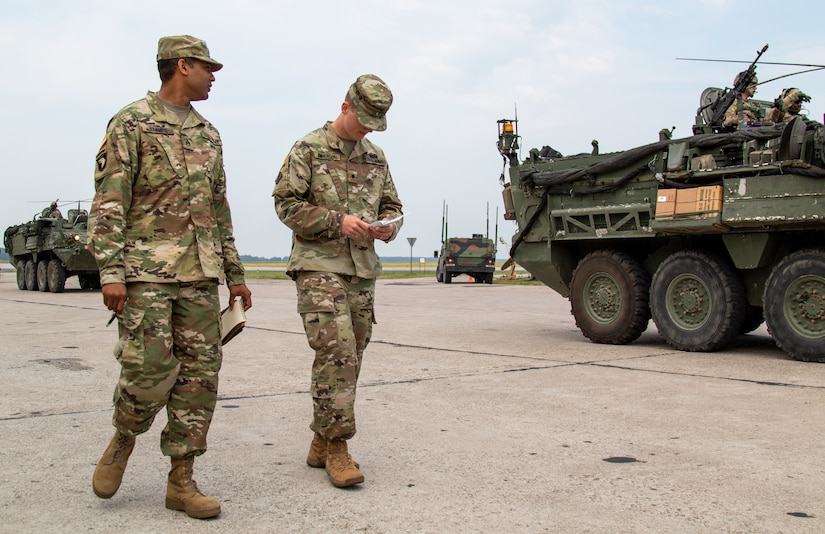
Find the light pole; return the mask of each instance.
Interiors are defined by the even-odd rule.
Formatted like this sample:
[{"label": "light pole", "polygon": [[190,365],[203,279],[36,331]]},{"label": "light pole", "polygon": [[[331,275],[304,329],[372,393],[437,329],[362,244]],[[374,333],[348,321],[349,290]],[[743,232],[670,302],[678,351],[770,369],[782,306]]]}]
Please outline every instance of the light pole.
[{"label": "light pole", "polygon": [[410,245],[410,271],[412,274],[412,261],[413,253],[412,255],[413,247],[414,243],[416,242],[417,238],[413,237],[408,237],[407,239]]}]

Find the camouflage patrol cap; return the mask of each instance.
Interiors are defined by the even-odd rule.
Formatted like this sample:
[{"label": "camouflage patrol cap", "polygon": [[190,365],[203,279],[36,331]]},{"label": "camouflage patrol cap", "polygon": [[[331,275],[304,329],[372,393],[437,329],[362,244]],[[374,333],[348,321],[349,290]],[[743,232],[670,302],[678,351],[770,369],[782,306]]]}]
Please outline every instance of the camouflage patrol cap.
[{"label": "camouflage patrol cap", "polygon": [[223,64],[211,58],[205,41],[189,35],[182,35],[180,36],[173,36],[161,37],[158,42],[158,47],[157,60],[184,58],[193,58],[203,61],[212,65],[212,71],[219,71],[223,66]]},{"label": "camouflage patrol cap", "polygon": [[387,125],[385,116],[393,101],[393,96],[389,88],[381,78],[372,74],[366,74],[358,77],[348,90],[348,95],[354,106],[358,121],[364,126],[375,131],[382,131],[386,130]]}]

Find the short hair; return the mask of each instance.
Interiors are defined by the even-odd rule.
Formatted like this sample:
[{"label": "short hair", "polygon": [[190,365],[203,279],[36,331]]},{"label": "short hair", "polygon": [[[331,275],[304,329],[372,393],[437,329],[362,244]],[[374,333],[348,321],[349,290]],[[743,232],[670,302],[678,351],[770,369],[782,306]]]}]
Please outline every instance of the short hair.
[{"label": "short hair", "polygon": [[184,59],[191,68],[195,63],[195,58],[172,58],[170,59],[157,60],[157,66],[160,78],[163,83],[170,81],[177,69],[178,61],[180,59]]}]

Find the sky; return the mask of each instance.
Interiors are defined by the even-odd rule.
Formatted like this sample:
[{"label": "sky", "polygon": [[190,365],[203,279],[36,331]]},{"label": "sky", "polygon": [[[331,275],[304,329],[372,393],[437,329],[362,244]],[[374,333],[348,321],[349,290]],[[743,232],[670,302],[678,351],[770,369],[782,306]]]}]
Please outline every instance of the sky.
[{"label": "sky", "polygon": [[[703,88],[729,86],[744,64],[680,60],[676,58],[752,60],[766,43],[770,46],[760,61],[825,64],[825,43],[815,28],[825,17],[825,3],[798,3],[786,14],[776,2],[713,0],[652,1],[618,0],[423,0],[338,2],[327,0],[202,0],[198,2],[143,0],[139,3],[88,0],[19,2],[0,0],[0,59],[4,68],[0,86],[1,228],[29,220],[57,198],[65,211],[81,200],[88,210],[93,194],[94,159],[110,117],[123,107],[160,87],[155,58],[159,36],[189,34],[207,41],[212,57],[226,65],[216,76],[209,99],[193,105],[221,131],[236,244],[241,255],[284,257],[289,255],[292,234],[278,219],[270,196],[278,168],[295,141],[337,116],[347,88],[360,74],[373,73],[385,80],[395,94],[386,131],[368,134],[384,151],[407,217],[395,242],[375,246],[382,257],[429,258],[441,245],[444,205],[447,209],[447,232],[451,238],[483,233],[510,242],[517,229],[513,221],[504,221],[500,180],[504,162],[496,149],[498,119],[518,117],[523,158],[531,148],[549,145],[565,155],[591,151],[591,140],[598,140],[601,153],[619,151],[656,141],[661,128],[674,128],[673,137],[689,137]],[[799,87],[813,98],[806,106],[810,117],[822,122],[825,105],[825,69],[761,84],[755,98],[773,101],[785,87]],[[760,81],[796,72],[805,68],[766,64],[756,68]],[[499,246],[498,258],[506,258],[508,246]]]}]

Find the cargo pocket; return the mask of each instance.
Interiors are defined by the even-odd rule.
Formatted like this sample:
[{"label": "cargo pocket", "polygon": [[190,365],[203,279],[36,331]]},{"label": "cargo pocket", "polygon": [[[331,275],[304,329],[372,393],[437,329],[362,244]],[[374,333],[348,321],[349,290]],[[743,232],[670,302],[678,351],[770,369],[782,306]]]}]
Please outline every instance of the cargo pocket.
[{"label": "cargo pocket", "polygon": [[142,370],[145,356],[144,331],[143,319],[145,314],[144,310],[127,306],[124,311],[121,317],[119,326],[120,332],[120,337],[114,349],[114,356],[118,360],[125,371],[138,372]]}]

